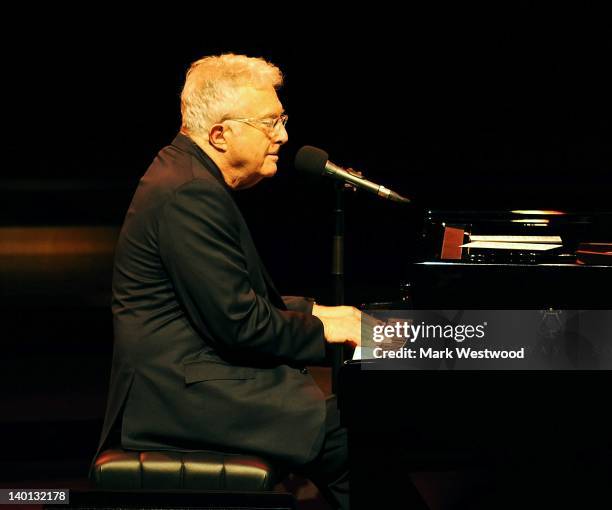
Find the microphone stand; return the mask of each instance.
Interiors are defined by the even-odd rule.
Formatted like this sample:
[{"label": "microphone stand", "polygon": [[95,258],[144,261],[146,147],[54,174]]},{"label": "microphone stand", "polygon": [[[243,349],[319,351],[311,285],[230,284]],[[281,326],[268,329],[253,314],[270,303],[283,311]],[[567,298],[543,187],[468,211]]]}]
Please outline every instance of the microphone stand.
[{"label": "microphone stand", "polygon": [[[333,304],[337,306],[344,304],[344,233],[345,229],[344,220],[344,195],[345,185],[344,181],[335,182],[335,198],[334,221],[335,226],[332,249],[332,265],[333,293]],[[344,345],[340,344],[331,346],[332,352],[332,392],[337,394],[338,387],[339,371],[344,359]]]}]

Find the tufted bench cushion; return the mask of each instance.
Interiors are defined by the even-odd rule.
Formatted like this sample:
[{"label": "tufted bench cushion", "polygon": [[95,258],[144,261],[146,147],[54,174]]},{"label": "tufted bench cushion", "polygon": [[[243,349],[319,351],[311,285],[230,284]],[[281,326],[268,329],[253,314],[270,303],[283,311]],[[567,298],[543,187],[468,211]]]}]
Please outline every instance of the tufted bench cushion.
[{"label": "tufted bench cushion", "polygon": [[130,451],[116,448],[106,450],[99,454],[95,462],[92,476],[97,488],[116,490],[150,489],[161,490],[182,490],[270,491],[278,480],[278,475],[267,461],[254,456],[206,451],[188,452],[166,451]]}]

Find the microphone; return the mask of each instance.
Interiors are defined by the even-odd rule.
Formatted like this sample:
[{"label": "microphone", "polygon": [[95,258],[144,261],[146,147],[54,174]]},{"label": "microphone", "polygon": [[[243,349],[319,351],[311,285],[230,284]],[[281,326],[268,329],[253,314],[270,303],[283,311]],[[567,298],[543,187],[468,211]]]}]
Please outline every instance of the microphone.
[{"label": "microphone", "polygon": [[340,180],[344,181],[359,188],[372,192],[383,198],[402,203],[410,203],[410,200],[383,186],[367,180],[361,175],[355,172],[340,167],[329,161],[327,152],[312,146],[303,146],[297,153],[294,162],[296,169],[309,173],[331,177]]}]

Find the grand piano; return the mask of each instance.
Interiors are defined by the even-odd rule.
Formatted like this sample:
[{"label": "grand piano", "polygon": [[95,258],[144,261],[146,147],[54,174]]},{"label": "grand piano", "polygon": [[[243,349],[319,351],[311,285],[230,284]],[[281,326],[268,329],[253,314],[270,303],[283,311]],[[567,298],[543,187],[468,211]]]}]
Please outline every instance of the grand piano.
[{"label": "grand piano", "polygon": [[[523,370],[519,364],[512,370],[481,369],[468,371],[450,363],[408,367],[395,359],[352,359],[340,369],[339,400],[343,421],[348,430],[352,477],[352,501],[355,508],[548,508],[574,500],[576,505],[603,500],[612,506],[612,421],[610,417],[612,330],[610,318],[612,298],[612,213],[586,213],[546,210],[485,211],[426,211],[418,254],[409,267],[401,296],[394,302],[365,306],[374,314],[376,309],[415,310],[535,310],[548,313],[588,310],[604,319],[598,330],[601,351],[609,361],[565,369]],[[555,353],[575,352],[580,336],[549,338]]]}]

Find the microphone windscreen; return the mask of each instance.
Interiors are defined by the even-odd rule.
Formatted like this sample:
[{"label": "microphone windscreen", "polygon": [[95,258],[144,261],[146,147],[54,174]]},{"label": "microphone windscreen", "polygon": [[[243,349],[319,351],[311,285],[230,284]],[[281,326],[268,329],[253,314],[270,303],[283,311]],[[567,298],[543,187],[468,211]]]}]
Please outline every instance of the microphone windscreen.
[{"label": "microphone windscreen", "polygon": [[319,175],[324,173],[326,165],[328,161],[328,154],[324,151],[318,148],[311,146],[303,146],[297,153],[295,159],[295,168],[300,171],[314,173]]}]

